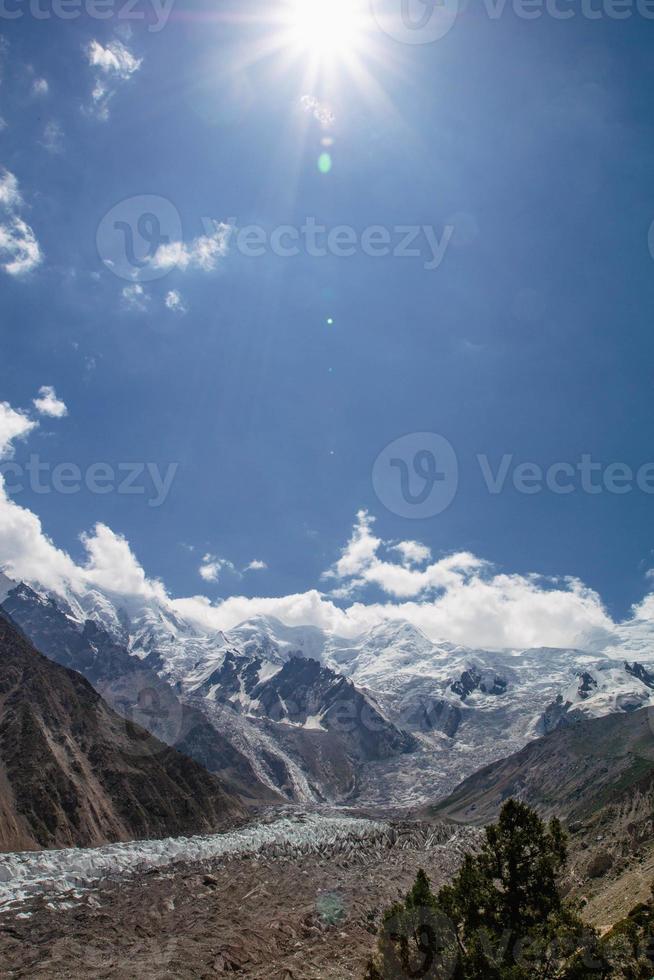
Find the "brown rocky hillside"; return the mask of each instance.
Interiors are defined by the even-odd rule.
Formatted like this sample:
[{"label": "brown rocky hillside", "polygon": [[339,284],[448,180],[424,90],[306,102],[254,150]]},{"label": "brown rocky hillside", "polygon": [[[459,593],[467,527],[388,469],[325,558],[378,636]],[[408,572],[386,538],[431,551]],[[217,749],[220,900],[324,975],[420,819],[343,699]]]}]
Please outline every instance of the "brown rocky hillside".
[{"label": "brown rocky hillside", "polygon": [[37,652],[9,619],[0,614],[0,850],[96,845],[123,840],[215,832],[243,819],[247,813],[236,791],[201,766],[118,716],[80,674],[53,663]]}]

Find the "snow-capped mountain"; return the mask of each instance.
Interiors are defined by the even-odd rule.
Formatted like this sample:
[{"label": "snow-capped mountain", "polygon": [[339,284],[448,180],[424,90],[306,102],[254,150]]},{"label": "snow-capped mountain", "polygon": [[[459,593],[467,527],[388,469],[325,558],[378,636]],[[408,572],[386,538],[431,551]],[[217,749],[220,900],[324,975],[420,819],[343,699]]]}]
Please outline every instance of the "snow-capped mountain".
[{"label": "snow-capped mountain", "polygon": [[[408,622],[388,621],[351,640],[311,626],[288,626],[270,617],[256,617],[227,632],[205,630],[177,615],[168,604],[158,600],[118,601],[97,589],[80,596],[50,597],[36,590],[30,600],[30,616],[18,622],[42,649],[50,643],[44,624],[53,605],[71,628],[89,641],[89,630],[98,629],[104,639],[91,638],[96,660],[115,657],[114,674],[128,662],[155,673],[190,708],[197,712],[247,760],[260,781],[291,799],[412,803],[441,796],[474,770],[516,751],[531,740],[578,716],[592,717],[654,704],[654,657],[642,639],[637,660],[564,649],[476,650],[432,641]],[[15,603],[15,593],[5,587],[5,605]],[[75,669],[94,670],[84,661]]]},{"label": "snow-capped mountain", "polygon": [[121,714],[156,733],[158,737],[237,783],[248,798],[261,798],[260,787],[296,800],[341,800],[356,792],[361,765],[411,751],[417,743],[386,717],[372,697],[322,663],[303,654],[316,650],[297,633],[280,630],[279,638],[273,637],[269,624],[248,624],[230,634],[203,635],[155,604],[129,609],[112,605],[108,597],[96,592],[63,600],[20,584],[8,592],[2,605],[40,650],[52,659],[83,674]]}]

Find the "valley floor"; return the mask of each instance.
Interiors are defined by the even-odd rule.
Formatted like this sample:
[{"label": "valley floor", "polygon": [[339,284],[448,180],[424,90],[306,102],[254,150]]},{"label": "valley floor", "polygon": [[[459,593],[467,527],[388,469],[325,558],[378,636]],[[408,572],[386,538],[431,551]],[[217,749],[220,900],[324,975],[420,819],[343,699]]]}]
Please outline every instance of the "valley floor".
[{"label": "valley floor", "polygon": [[463,828],[454,834],[442,827],[399,822],[383,825],[372,823],[370,835],[337,834],[309,854],[291,842],[277,843],[259,852],[146,868],[127,877],[103,880],[71,901],[54,901],[46,894],[34,895],[19,907],[0,913],[0,973],[3,977],[38,978],[153,978],[202,978],[229,974],[253,980],[360,980],[367,958],[375,944],[374,927],[382,911],[409,888],[419,867],[424,867],[436,886],[452,875],[477,832]]}]

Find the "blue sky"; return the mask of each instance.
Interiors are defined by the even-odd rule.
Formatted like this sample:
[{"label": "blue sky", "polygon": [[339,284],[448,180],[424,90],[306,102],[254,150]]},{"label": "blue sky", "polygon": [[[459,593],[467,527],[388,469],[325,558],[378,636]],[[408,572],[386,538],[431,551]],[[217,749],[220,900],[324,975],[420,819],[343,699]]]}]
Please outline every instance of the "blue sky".
[{"label": "blue sky", "polygon": [[[635,488],[629,493],[518,493],[511,483],[499,494],[489,494],[476,457],[483,453],[495,469],[505,453],[517,463],[577,463],[583,455],[634,468],[653,460],[652,389],[654,266],[647,235],[654,217],[651,23],[642,17],[525,21],[508,10],[494,21],[473,1],[442,40],[422,45],[401,44],[374,26],[349,59],[355,73],[334,53],[308,78],[310,53],[281,42],[266,58],[254,58],[263,42],[278,38],[277,5],[175,4],[169,22],[157,33],[119,18],[35,19],[2,20],[0,170],[15,176],[18,188],[3,220],[26,222],[38,243],[40,261],[23,274],[0,273],[0,400],[27,410],[41,385],[52,385],[69,410],[64,418],[47,417],[15,448],[15,462],[37,453],[47,462],[180,464],[163,506],[150,508],[146,495],[20,492],[11,499],[38,515],[48,536],[80,562],[85,557],[79,534],[100,522],[126,538],[143,567],[175,596],[281,596],[332,587],[320,576],[339,559],[361,509],[375,518],[374,531],[386,542],[419,541],[436,557],[468,552],[513,575],[574,576],[599,595],[612,619],[623,619],[650,589],[652,495]],[[430,256],[310,255],[248,257],[236,246],[236,231],[248,225],[301,228],[308,216],[330,228],[426,226],[452,235],[438,268],[424,268]],[[372,466],[389,442],[416,431],[441,434],[452,444],[459,462],[458,491],[445,512],[414,520],[392,512],[374,492]],[[104,264],[95,239],[104,216],[127,198],[166,198],[181,217],[182,259],[152,281],[127,281]],[[197,257],[208,228],[203,218],[230,226],[205,264]],[[357,585],[362,602],[381,599],[375,581]],[[218,567],[214,576],[199,575],[205,554]],[[321,174],[317,158],[330,152],[331,171]],[[268,567],[244,571],[255,559]]]}]

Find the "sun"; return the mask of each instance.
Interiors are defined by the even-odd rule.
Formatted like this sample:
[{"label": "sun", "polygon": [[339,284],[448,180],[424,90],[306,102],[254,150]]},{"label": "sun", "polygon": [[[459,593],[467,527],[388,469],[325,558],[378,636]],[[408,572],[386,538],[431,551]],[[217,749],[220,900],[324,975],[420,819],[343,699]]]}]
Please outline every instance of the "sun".
[{"label": "sun", "polygon": [[288,40],[299,52],[315,59],[348,59],[363,45],[367,28],[363,0],[289,0],[285,18],[288,30]]}]

